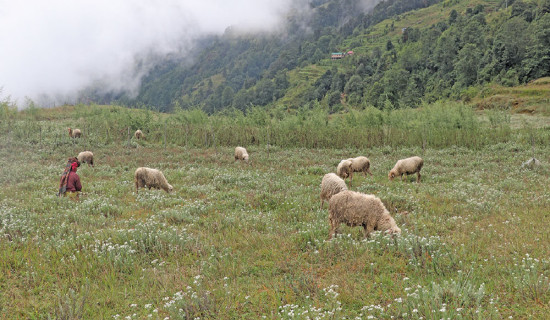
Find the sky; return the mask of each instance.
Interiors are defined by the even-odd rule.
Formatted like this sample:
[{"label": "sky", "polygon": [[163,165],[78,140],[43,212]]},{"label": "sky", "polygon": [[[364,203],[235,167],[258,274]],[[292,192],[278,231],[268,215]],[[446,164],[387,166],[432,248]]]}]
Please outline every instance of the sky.
[{"label": "sky", "polygon": [[134,70],[135,61],[141,57],[191,51],[193,40],[208,34],[222,34],[228,26],[250,31],[270,31],[279,26],[286,10],[292,4],[291,0],[127,0],[80,0],[76,1],[60,0],[0,0],[0,99],[8,96],[19,105],[24,103],[25,98],[35,99],[42,94],[61,97],[71,97],[79,90],[99,80],[109,84],[111,89],[134,90],[139,83],[140,76],[147,70]]},{"label": "sky", "polygon": [[[0,101],[8,97],[21,108],[29,98],[34,101],[45,94],[52,98],[53,104],[70,103],[78,91],[99,81],[112,90],[125,90],[131,93],[137,89],[142,75],[148,71],[147,66],[135,70],[136,60],[145,61],[143,57],[155,57],[177,52],[187,54],[193,50],[193,41],[205,35],[221,34],[230,26],[236,29],[251,31],[270,31],[278,28],[290,6],[307,8],[308,0],[77,0],[0,0]],[[377,0],[364,0],[371,3]]]}]

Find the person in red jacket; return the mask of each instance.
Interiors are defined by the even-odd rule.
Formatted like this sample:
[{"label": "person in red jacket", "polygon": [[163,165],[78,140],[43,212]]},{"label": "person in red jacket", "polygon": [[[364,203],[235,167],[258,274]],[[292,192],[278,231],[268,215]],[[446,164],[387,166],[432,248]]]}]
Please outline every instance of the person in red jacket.
[{"label": "person in red jacket", "polygon": [[80,178],[76,172],[78,167],[80,164],[76,158],[70,158],[67,164],[65,171],[61,177],[60,181],[59,196],[63,195],[67,192],[73,193],[78,192],[82,190],[82,186],[80,180]]},{"label": "person in red jacket", "polygon": [[77,170],[78,164],[77,162],[73,162],[71,166],[72,168],[71,172],[69,173],[66,191],[70,192],[74,192],[81,191],[82,189],[80,178],[76,172]]}]

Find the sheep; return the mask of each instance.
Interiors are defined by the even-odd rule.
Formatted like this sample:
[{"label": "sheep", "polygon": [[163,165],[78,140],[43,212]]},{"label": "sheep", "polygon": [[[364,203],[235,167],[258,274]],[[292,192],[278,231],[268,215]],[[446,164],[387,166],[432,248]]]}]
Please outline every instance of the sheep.
[{"label": "sheep", "polygon": [[407,175],[417,173],[417,183],[420,183],[421,177],[420,171],[423,166],[423,159],[417,156],[399,160],[398,160],[395,165],[390,171],[388,175],[389,180],[391,181],[397,176],[401,176],[402,182],[404,179],[404,174]]},{"label": "sheep", "polygon": [[142,131],[138,129],[138,130],[135,131],[134,136],[135,138],[139,140],[140,139],[144,139],[145,137]]},{"label": "sheep", "polygon": [[68,133],[70,138],[80,138],[82,133],[80,129],[76,129],[72,130],[69,126],[68,131]]},{"label": "sheep", "polygon": [[366,157],[362,156],[358,156],[360,157],[346,159],[351,161],[352,162],[352,166],[351,167],[353,172],[363,172],[363,173],[365,177],[367,173],[372,176],[372,174],[370,170],[370,160]]},{"label": "sheep", "polygon": [[134,176],[136,190],[136,194],[138,192],[138,188],[147,186],[149,190],[150,188],[162,189],[169,193],[173,191],[173,187],[167,181],[165,177],[162,172],[156,169],[149,168],[145,167],[140,167],[136,169]]},{"label": "sheep", "polygon": [[235,161],[240,160],[244,160],[247,164],[249,160],[249,156],[246,149],[242,147],[239,146],[235,148],[235,156],[234,154]]},{"label": "sheep", "polygon": [[346,160],[343,160],[338,164],[336,174],[341,178],[345,180],[348,176],[350,179],[350,186],[351,188],[353,171],[352,168],[352,163],[350,160],[344,159]]},{"label": "sheep", "polygon": [[342,191],[347,190],[347,187],[344,180],[343,180],[337,175],[333,173],[329,173],[324,175],[322,179],[320,196],[321,202],[320,208],[323,208],[324,201],[329,201],[332,196]]},{"label": "sheep", "polygon": [[94,166],[93,157],[93,153],[89,151],[83,151],[78,154],[77,158],[80,163],[87,163],[93,167]]},{"label": "sheep", "polygon": [[333,196],[329,201],[329,220],[330,226],[329,239],[336,235],[339,224],[344,223],[351,227],[360,226],[364,227],[364,237],[370,237],[370,233],[376,230],[380,231],[384,231],[389,234],[400,234],[401,230],[396,224],[394,219],[390,216],[389,212],[379,198],[373,195],[369,195],[349,190],[345,190]]}]

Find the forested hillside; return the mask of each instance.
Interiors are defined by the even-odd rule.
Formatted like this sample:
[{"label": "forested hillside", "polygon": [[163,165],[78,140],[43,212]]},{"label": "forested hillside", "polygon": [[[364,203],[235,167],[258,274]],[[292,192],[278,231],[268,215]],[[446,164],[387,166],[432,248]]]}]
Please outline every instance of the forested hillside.
[{"label": "forested hillside", "polygon": [[[370,105],[379,108],[397,108],[445,99],[467,100],[476,95],[481,86],[492,83],[508,86],[521,84],[550,74],[550,0],[515,1],[409,0],[385,0],[367,12],[360,0],[311,1],[310,10],[290,13],[283,31],[270,34],[244,34],[228,28],[223,36],[205,39],[192,57],[170,57],[160,62],[143,80],[137,97],[119,95],[93,97],[102,102],[115,102],[130,106],[140,106],[166,111],[199,107],[210,114],[230,107],[245,111],[253,106],[277,106],[287,108],[320,105],[334,113],[346,107],[363,108]],[[336,59],[331,59],[331,53],[344,53]]]}]

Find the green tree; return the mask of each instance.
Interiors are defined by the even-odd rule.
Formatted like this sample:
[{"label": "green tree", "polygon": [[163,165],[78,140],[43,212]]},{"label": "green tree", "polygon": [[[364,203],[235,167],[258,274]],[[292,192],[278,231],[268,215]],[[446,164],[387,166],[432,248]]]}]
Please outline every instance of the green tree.
[{"label": "green tree", "polygon": [[329,93],[327,97],[327,102],[331,112],[332,113],[338,110],[338,109],[336,106],[340,105],[341,97],[341,93],[339,92],[333,91]]},{"label": "green tree", "polygon": [[542,18],[534,22],[529,30],[532,37],[532,45],[527,50],[526,56],[529,57],[523,61],[523,69],[528,79],[534,79],[550,75],[550,13],[546,13]]},{"label": "green tree", "polygon": [[481,52],[475,44],[469,43],[464,46],[458,53],[458,59],[455,66],[457,84],[462,87],[466,87],[472,85],[476,81],[480,58],[481,58]]},{"label": "green tree", "polygon": [[234,91],[230,86],[226,86],[223,91],[222,93],[221,102],[222,107],[226,107],[231,106],[233,101],[234,95]]},{"label": "green tree", "polygon": [[451,11],[449,17],[449,24],[452,25],[455,21],[456,23],[457,17],[458,19],[458,14],[456,10],[454,9],[452,10]]},{"label": "green tree", "polygon": [[363,89],[363,82],[360,76],[357,75],[353,75],[346,84],[344,88],[344,92],[347,94],[356,93],[361,93]]},{"label": "green tree", "polygon": [[495,61],[495,73],[505,70],[518,67],[521,63],[525,56],[525,51],[529,38],[525,36],[529,26],[526,21],[518,17],[514,17],[504,23],[498,31],[493,42],[493,58]]}]

